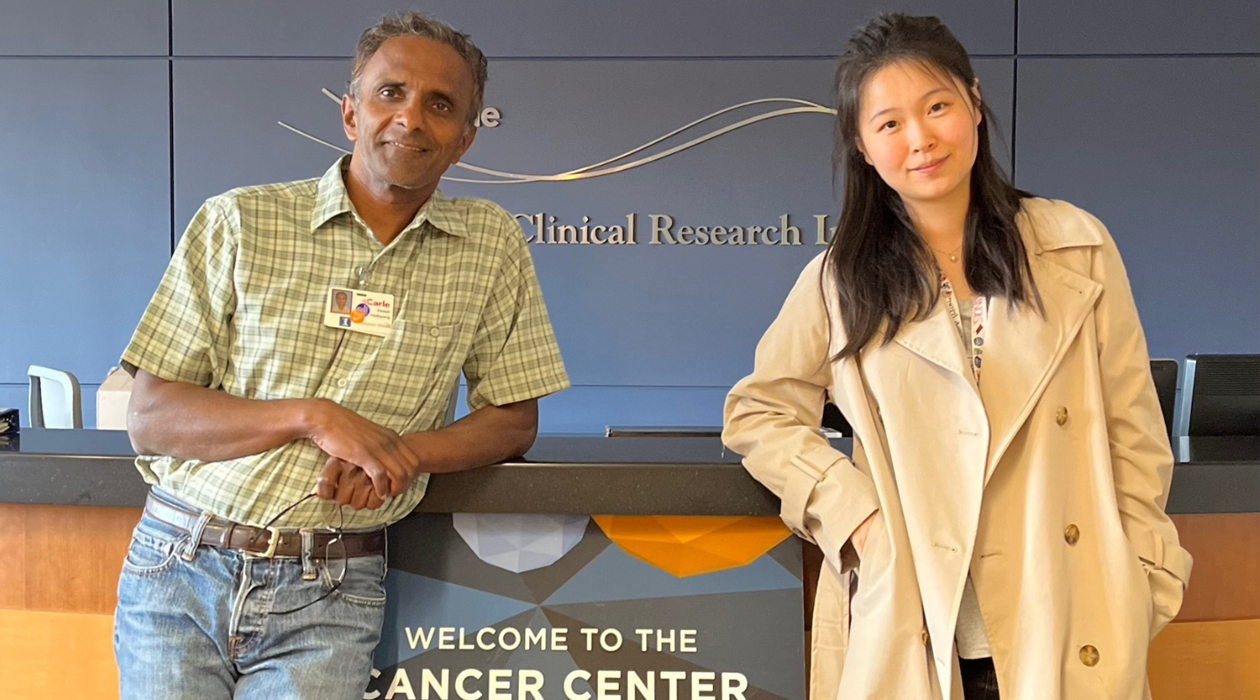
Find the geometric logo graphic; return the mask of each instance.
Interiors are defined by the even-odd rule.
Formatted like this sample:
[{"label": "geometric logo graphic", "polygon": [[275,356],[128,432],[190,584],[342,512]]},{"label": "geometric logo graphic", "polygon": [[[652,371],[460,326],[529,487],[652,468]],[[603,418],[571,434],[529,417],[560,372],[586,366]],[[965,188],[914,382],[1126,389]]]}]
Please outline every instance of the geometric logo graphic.
[{"label": "geometric logo graphic", "polygon": [[482,561],[514,573],[521,573],[549,566],[555,563],[581,541],[589,520],[588,516],[458,513],[453,515],[454,527],[461,537]]},{"label": "geometric logo graphic", "polygon": [[619,547],[609,547],[542,602],[549,607],[583,604],[599,605],[619,601],[649,601],[658,599],[800,589],[802,581],[772,557],[764,556],[744,567],[688,577],[679,577],[628,555]]},{"label": "geometric logo graphic", "polygon": [[680,578],[747,566],[789,537],[791,533],[779,518],[744,516],[594,516],[594,520],[608,538],[633,557]]}]

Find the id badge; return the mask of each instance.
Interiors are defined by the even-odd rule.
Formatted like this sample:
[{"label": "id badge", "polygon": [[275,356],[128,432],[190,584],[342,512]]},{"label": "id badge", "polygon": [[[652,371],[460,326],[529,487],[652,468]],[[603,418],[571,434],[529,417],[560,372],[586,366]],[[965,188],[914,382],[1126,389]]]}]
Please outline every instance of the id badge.
[{"label": "id badge", "polygon": [[327,294],[324,325],[331,327],[382,337],[389,334],[393,322],[394,298],[389,294],[338,287],[330,287]]}]

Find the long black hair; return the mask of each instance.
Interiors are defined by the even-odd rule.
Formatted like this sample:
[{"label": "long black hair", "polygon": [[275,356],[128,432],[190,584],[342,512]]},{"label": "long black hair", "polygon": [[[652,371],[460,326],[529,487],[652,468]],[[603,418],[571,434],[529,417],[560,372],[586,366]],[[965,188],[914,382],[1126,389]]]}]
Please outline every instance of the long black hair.
[{"label": "long black hair", "polygon": [[967,96],[985,117],[978,129],[977,156],[970,175],[970,206],[966,216],[963,246],[966,283],[980,295],[1003,296],[1017,304],[1031,301],[1040,309],[1040,301],[1032,281],[1027,254],[1015,222],[1022,198],[1032,196],[1015,188],[993,159],[987,125],[995,123],[990,108],[971,92],[977,81],[964,47],[938,18],[884,13],[853,34],[839,61],[836,80],[837,129],[833,163],[835,176],[843,178],[843,200],[837,230],[828,248],[822,284],[833,278],[841,307],[846,343],[834,359],[856,355],[878,338],[886,345],[904,324],[927,317],[937,304],[940,289],[932,252],[915,232],[900,197],[865,160],[859,149],[858,120],[862,87],[882,67],[907,61],[961,82]]}]

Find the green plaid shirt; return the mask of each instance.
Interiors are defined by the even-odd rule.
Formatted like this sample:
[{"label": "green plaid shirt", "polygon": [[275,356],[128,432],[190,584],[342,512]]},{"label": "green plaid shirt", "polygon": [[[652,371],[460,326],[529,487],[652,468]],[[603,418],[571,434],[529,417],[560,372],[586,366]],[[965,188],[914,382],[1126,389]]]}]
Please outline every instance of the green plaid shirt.
[{"label": "green plaid shirt", "polygon": [[[208,200],[193,218],[121,361],[128,370],[143,369],[160,378],[207,387],[249,399],[326,398],[400,434],[440,429],[462,368],[467,381],[469,410],[540,397],[567,388],[568,382],[524,238],[515,219],[493,203],[475,199],[449,199],[436,191],[410,224],[388,247],[377,242],[352,206],[343,182],[344,158],[319,179],[236,189]],[[305,439],[253,456],[221,462],[204,462],[161,456],[139,456],[136,464],[146,480],[196,508],[239,522],[260,526],[311,491],[327,456]],[[324,326],[330,286],[357,288],[359,266],[367,269],[367,289],[395,296],[395,320],[387,338]],[[403,494],[374,511],[345,511],[345,528],[364,528],[394,522],[410,513],[422,498],[429,478],[424,474]],[[331,505],[312,499],[276,524],[285,527],[319,527],[337,523]]]}]

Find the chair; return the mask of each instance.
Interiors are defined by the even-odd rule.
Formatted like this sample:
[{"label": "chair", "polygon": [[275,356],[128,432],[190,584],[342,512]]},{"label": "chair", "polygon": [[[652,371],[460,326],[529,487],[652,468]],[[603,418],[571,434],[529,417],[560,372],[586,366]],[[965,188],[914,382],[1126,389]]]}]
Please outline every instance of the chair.
[{"label": "chair", "polygon": [[31,428],[83,429],[82,418],[81,391],[79,383],[74,375],[68,372],[35,365],[28,367],[29,386],[29,420]]},{"label": "chair", "polygon": [[1171,443],[1173,432],[1173,422],[1176,399],[1176,390],[1178,370],[1178,363],[1171,359],[1151,359],[1151,370],[1163,417],[1167,434]]},{"label": "chair", "polygon": [[1188,438],[1204,436],[1252,436],[1260,433],[1260,355],[1252,354],[1215,355],[1193,354],[1186,357],[1180,409],[1175,432],[1183,454],[1188,451]]},{"label": "chair", "polygon": [[1187,355],[1177,435],[1185,436],[1256,435],[1260,430],[1260,355],[1198,355]]}]

